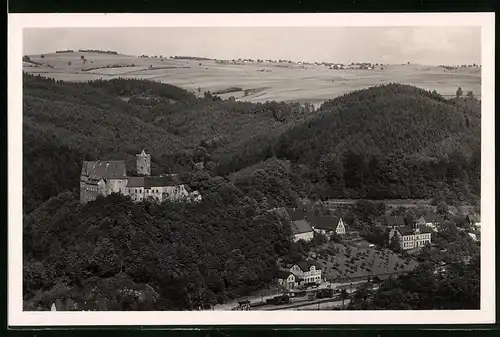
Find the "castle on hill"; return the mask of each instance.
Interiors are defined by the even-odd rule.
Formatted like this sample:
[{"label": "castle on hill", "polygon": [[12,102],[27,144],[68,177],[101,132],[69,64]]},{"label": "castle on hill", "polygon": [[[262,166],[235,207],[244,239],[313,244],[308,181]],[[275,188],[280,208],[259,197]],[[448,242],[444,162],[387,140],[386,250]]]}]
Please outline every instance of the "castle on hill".
[{"label": "castle on hill", "polygon": [[96,199],[99,194],[105,196],[113,193],[117,193],[130,196],[133,201],[138,202],[146,200],[161,202],[167,200],[185,201],[189,202],[201,200],[201,195],[196,191],[190,193],[186,187],[180,180],[178,175],[174,174],[151,176],[151,155],[146,153],[143,149],[141,153],[136,155],[137,169],[137,176],[127,176],[125,163],[123,160],[117,161],[84,161],[82,168],[80,180],[80,201],[82,204]]}]

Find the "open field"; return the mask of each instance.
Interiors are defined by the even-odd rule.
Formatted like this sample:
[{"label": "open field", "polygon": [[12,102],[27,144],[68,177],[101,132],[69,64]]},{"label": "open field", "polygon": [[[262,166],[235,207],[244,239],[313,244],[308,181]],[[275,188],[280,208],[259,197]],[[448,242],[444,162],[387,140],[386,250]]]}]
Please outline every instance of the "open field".
[{"label": "open field", "polygon": [[[397,82],[436,91],[444,95],[454,95],[458,86],[462,87],[464,94],[471,89],[479,98],[481,89],[480,68],[469,68],[451,71],[436,66],[408,65],[388,65],[384,69],[364,70],[352,69],[332,70],[320,65],[306,65],[266,63],[219,64],[212,60],[198,60],[143,58],[133,56],[105,54],[85,52],[45,54],[43,59],[38,55],[30,55],[31,61],[39,64],[23,62],[24,71],[66,81],[84,81],[100,79],[110,79],[118,77],[147,79],[172,84],[201,94],[205,91],[217,92],[234,86],[243,90],[220,95],[224,98],[232,96],[239,100],[262,102],[270,100],[307,102],[318,105],[327,100],[352,91],[376,85]],[[87,61],[85,65],[81,58],[82,54]]]},{"label": "open field", "polygon": [[335,251],[334,255],[329,254],[326,258],[321,253],[317,255],[317,259],[324,267],[323,274],[327,281],[333,282],[342,279],[348,279],[352,280],[366,278],[371,275],[384,274],[398,272],[410,271],[416,267],[418,263],[410,259],[406,260],[397,255],[389,249],[383,249],[379,250],[369,247],[369,243],[365,241],[358,241],[351,244],[347,243],[336,243],[330,242],[324,245],[321,249]]}]

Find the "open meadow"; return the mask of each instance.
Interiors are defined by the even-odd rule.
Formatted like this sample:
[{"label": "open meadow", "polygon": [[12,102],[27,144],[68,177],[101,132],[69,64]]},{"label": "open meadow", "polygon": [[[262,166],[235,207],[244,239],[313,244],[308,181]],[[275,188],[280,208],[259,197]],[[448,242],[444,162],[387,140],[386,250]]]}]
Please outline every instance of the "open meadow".
[{"label": "open meadow", "polygon": [[415,86],[429,90],[435,90],[443,95],[453,96],[460,85],[464,93],[471,91],[479,98],[481,89],[481,68],[467,68],[455,70],[447,70],[441,67],[410,64],[400,65],[390,65],[369,70],[353,69],[336,70],[320,65],[306,65],[263,62],[241,62],[237,64],[222,64],[212,60],[177,59],[163,58],[150,58],[89,52],[70,52],[39,55],[29,55],[31,62],[23,62],[23,71],[66,81],[84,81],[100,79],[127,78],[147,79],[175,85],[199,94],[205,92],[232,91],[219,95],[223,98],[234,97],[238,100],[261,102],[272,100],[308,102],[318,105],[325,101],[355,90],[367,88],[371,86],[395,82]]},{"label": "open meadow", "polygon": [[343,279],[353,280],[365,278],[376,275],[382,275],[413,270],[419,264],[411,258],[404,259],[388,249],[377,249],[373,247],[369,247],[369,243],[365,241],[359,241],[350,243],[336,243],[330,242],[326,244],[316,253],[316,257],[320,263],[324,266],[323,274],[327,281],[333,282],[337,282]]}]

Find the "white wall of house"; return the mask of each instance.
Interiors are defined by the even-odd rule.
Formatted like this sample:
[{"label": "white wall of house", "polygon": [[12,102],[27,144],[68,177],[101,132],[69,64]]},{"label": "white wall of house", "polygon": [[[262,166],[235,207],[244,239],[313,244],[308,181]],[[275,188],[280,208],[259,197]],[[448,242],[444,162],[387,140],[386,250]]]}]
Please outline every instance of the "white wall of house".
[{"label": "white wall of house", "polygon": [[293,239],[295,243],[301,239],[307,242],[312,240],[314,236],[314,232],[312,231],[303,233],[295,234]]},{"label": "white wall of house", "polygon": [[302,271],[298,265],[294,265],[289,271],[297,277],[299,277],[303,279],[304,283],[317,282],[317,283],[321,282],[321,278],[322,274],[321,269],[316,269],[316,267],[311,265],[309,271]]},{"label": "white wall of house", "polygon": [[405,235],[403,236],[397,232],[400,240],[400,244],[401,248],[405,250],[423,247],[428,243],[430,244],[431,242],[431,233],[419,233],[417,232],[412,235]]},{"label": "white wall of house", "polygon": [[342,219],[340,219],[338,224],[337,225],[336,229],[336,233],[340,235],[345,234],[346,232],[345,226]]},{"label": "white wall of house", "polygon": [[304,271],[303,278],[305,283],[316,282],[318,283],[321,282],[321,269],[316,269],[315,266],[311,266],[309,271],[305,272]]},{"label": "white wall of house", "polygon": [[285,288],[286,289],[293,289],[297,287],[295,275],[291,274],[290,274],[287,279],[278,279],[279,285]]}]

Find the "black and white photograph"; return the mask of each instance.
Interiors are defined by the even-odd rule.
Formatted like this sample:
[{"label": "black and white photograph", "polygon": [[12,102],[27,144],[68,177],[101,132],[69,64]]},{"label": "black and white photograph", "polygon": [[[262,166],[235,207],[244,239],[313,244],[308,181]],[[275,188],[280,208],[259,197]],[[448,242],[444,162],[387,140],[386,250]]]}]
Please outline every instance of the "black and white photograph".
[{"label": "black and white photograph", "polygon": [[9,321],[18,325],[124,324],[279,324],[492,323],[495,317],[494,214],[494,18],[493,14],[398,14],[344,14],[283,16],[249,15],[203,15],[191,20],[189,15],[14,15],[10,19],[9,56]]}]

